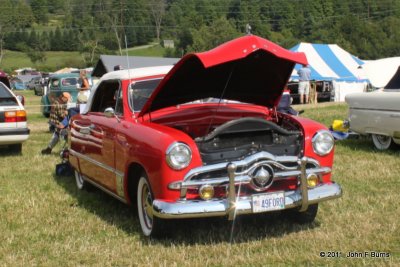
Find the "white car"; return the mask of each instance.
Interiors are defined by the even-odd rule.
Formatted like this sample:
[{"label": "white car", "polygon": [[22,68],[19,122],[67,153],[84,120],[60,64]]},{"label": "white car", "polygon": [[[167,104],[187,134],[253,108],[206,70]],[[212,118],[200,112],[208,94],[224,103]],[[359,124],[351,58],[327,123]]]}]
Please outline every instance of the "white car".
[{"label": "white car", "polygon": [[4,83],[0,81],[0,146],[7,145],[11,151],[16,153],[20,153],[22,149],[22,143],[28,139],[30,131],[27,126],[27,119],[26,112],[22,103],[23,97],[21,96],[16,96]]},{"label": "white car", "polygon": [[391,81],[383,89],[367,93],[357,93],[347,95],[345,99],[349,106],[349,116],[350,130],[363,135],[371,135],[375,147],[380,150],[385,150],[396,144],[400,145],[400,71],[398,71],[398,75],[393,77]]}]

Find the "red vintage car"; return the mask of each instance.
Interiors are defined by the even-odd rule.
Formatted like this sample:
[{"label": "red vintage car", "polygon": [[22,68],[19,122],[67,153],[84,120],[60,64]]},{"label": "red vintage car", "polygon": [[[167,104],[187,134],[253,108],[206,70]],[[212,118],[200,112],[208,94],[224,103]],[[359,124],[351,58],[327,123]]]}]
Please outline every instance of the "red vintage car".
[{"label": "red vintage car", "polygon": [[341,187],[331,180],[334,140],[326,127],[312,120],[279,113],[276,108],[284,88],[296,63],[305,64],[307,60],[304,54],[291,52],[269,41],[256,36],[246,36],[231,41],[207,52],[186,55],[175,66],[146,68],[116,71],[104,75],[93,89],[85,111],[71,119],[69,144],[70,162],[75,170],[76,182],[79,189],[94,185],[127,204],[137,204],[141,228],[145,236],[161,235],[169,219],[227,216],[230,221],[240,214],[252,214],[282,210],[299,222],[312,222],[316,216],[319,202],[341,197]]}]

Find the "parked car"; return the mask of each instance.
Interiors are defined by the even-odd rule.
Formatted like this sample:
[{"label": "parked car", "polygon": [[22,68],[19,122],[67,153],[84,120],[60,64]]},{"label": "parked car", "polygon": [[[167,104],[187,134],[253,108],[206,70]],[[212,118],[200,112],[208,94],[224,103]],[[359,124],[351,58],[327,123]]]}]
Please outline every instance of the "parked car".
[{"label": "parked car", "polygon": [[49,77],[47,92],[42,96],[41,101],[41,106],[42,114],[46,117],[48,117],[50,113],[51,103],[60,96],[64,92],[69,92],[72,98],[72,103],[69,103],[71,107],[76,105],[77,97],[79,91],[78,86],[79,88],[79,73],[64,73],[62,74],[54,74]]},{"label": "parked car", "polygon": [[26,88],[26,86],[23,81],[16,77],[13,77],[11,80],[11,89],[16,90],[25,90]]},{"label": "parked car", "polygon": [[22,149],[22,143],[28,139],[30,131],[27,126],[27,119],[26,112],[23,105],[24,99],[22,96],[16,96],[8,87],[9,83],[7,77],[0,77],[0,146],[7,145],[12,152],[20,153]]},{"label": "parked car", "polygon": [[392,146],[400,145],[400,72],[398,72],[398,76],[396,77],[397,81],[392,80],[384,89],[371,92],[348,94],[345,99],[349,106],[349,122],[350,130],[363,135],[371,135],[374,146],[379,150],[385,150]]},{"label": "parked car", "polygon": [[39,96],[43,96],[43,95],[47,94],[47,90],[49,81],[49,76],[43,76],[38,83],[35,84],[34,90],[34,94]]},{"label": "parked car", "polygon": [[39,76],[36,76],[34,77],[28,82],[26,86],[27,86],[27,89],[32,90],[39,84],[40,84],[41,78],[43,77]]},{"label": "parked car", "polygon": [[226,43],[208,52],[185,55],[175,66],[153,67],[111,72],[104,75],[93,89],[85,111],[70,120],[69,162],[74,169],[77,188],[82,189],[92,184],[123,202],[137,205],[140,224],[145,236],[163,235],[169,219],[227,216],[230,221],[240,214],[254,214],[282,210],[295,220],[304,223],[312,222],[317,214],[319,202],[341,197],[341,187],[330,179],[334,152],[334,139],[325,126],[312,120],[277,112],[276,108],[284,88],[296,63],[308,63],[304,54],[289,51],[269,41],[256,36],[245,36]]}]

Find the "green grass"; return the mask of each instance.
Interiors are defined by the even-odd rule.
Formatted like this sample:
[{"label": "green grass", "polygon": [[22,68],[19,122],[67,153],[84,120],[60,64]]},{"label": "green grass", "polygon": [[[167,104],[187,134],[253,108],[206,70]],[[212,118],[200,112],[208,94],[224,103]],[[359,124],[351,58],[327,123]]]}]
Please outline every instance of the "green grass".
[{"label": "green grass", "polygon": [[0,69],[7,70],[7,71],[14,70],[19,68],[28,67],[34,67],[38,69],[38,70],[49,69],[53,71],[66,67],[77,67],[77,65],[84,65],[81,55],[77,52],[55,51],[46,52],[46,56],[47,60],[43,63],[33,64],[30,59],[25,53],[14,51],[6,50],[5,55],[0,65]]},{"label": "green grass", "polygon": [[[57,177],[54,172],[56,164],[60,162],[58,155],[59,145],[50,156],[40,156],[40,150],[45,147],[50,138],[45,118],[40,115],[38,104],[40,97],[34,96],[32,91],[25,91],[26,104],[31,132],[30,138],[23,146],[23,155],[11,155],[4,149],[0,150],[1,162],[0,185],[0,266],[210,266],[326,266],[400,266],[399,188],[400,184],[400,149],[381,152],[375,151],[370,140],[366,139],[341,141],[337,143],[333,173],[333,179],[342,185],[344,193],[342,198],[321,204],[316,221],[310,225],[294,225],[277,215],[245,216],[236,220],[233,235],[234,242],[230,243],[231,224],[224,219],[190,220],[179,221],[174,224],[176,232],[164,240],[149,240],[142,237],[138,220],[130,208],[99,191],[81,192],[76,190],[73,177]],[[347,115],[347,105],[306,106],[304,116],[316,119],[328,125],[335,119],[344,119]],[[390,258],[345,258],[345,254],[351,251],[369,251],[390,252]],[[320,258],[319,251],[337,251],[342,253],[342,258]]]},{"label": "green grass", "polygon": [[140,56],[159,57],[163,57],[165,52],[165,49],[160,45],[156,45],[152,46],[143,48],[135,49],[128,49],[128,55],[131,56]]},{"label": "green grass", "polygon": [[[2,69],[11,73],[11,71],[19,68],[28,67],[33,67],[39,70],[54,71],[66,67],[77,67],[85,65],[79,52],[56,51],[52,51],[46,52],[46,56],[47,60],[43,63],[33,64],[30,59],[25,53],[14,51],[6,50],[5,55],[0,65],[0,69]],[[159,45],[152,45],[148,46],[138,47],[128,49],[128,56],[139,56],[160,57],[164,57],[165,49]],[[123,52],[125,56],[126,52]]]}]

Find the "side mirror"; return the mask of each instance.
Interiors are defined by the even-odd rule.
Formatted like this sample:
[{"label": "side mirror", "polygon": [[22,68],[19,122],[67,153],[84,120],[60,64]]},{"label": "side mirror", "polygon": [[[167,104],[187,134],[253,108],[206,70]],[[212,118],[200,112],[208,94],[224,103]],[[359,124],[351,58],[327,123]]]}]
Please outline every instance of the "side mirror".
[{"label": "side mirror", "polygon": [[25,100],[24,96],[20,95],[16,95],[16,97],[20,103],[24,106],[25,102]]},{"label": "side mirror", "polygon": [[105,117],[110,118],[115,117],[115,112],[113,108],[111,107],[109,107],[105,109],[104,112]]}]

